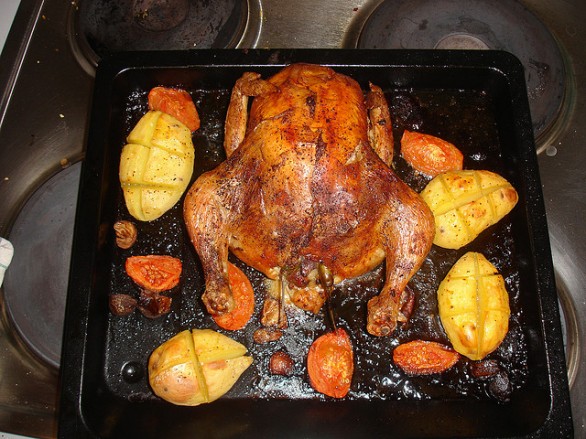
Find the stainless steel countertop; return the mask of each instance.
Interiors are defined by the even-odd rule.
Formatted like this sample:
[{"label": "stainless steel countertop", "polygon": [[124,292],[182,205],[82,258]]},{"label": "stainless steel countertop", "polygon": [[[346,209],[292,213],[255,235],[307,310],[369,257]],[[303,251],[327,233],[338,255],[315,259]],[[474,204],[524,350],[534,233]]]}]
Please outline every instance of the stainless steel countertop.
[{"label": "stainless steel countertop", "polygon": [[[20,2],[20,0],[6,0],[0,4],[0,53],[2,52],[5,42]],[[0,439],[14,439],[25,438],[24,436],[16,435],[9,433],[4,432],[0,432]]]},{"label": "stainless steel countertop", "polygon": [[3,48],[8,34],[18,7],[21,0],[4,0],[0,5],[0,54]]},{"label": "stainless steel countertop", "polygon": [[[93,81],[90,66],[80,63],[70,48],[68,18],[76,6],[75,1],[23,0],[15,21],[19,25],[10,32],[0,64],[0,83],[4,87],[0,102],[0,236],[9,237],[12,224],[23,205],[34,191],[65,165],[79,161],[83,153]],[[580,389],[586,388],[586,372],[580,350],[584,342],[586,311],[586,269],[585,211],[586,126],[581,122],[584,118],[584,51],[586,36],[581,28],[586,17],[586,3],[580,0],[523,0],[524,4],[538,16],[553,32],[569,61],[575,83],[575,93],[570,104],[572,108],[559,132],[542,144],[539,160],[558,285],[567,318],[574,321],[570,328],[568,352],[573,376],[571,393],[576,437],[586,437],[586,402]],[[260,18],[258,27],[243,40],[242,47],[277,48],[334,48],[348,46],[357,38],[361,25],[380,1],[357,0],[353,2],[328,0],[328,13],[323,12],[324,4],[307,0],[294,2],[283,0],[252,0],[251,13]],[[0,334],[0,430],[36,437],[55,437],[58,371],[38,360],[13,332],[3,302],[0,298],[2,324]],[[51,69],[40,69],[49,64]]]}]

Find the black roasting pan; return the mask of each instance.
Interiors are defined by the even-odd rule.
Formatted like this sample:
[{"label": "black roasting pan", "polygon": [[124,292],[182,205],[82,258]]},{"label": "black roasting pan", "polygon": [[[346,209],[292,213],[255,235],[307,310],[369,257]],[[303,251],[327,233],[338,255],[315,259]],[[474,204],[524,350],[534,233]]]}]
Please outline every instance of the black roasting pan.
[{"label": "black roasting pan", "polygon": [[[125,53],[102,60],[97,69],[92,113],[80,186],[63,345],[59,426],[60,438],[102,437],[107,438],[242,438],[323,438],[370,437],[465,438],[476,437],[572,437],[572,427],[564,349],[545,215],[522,65],[509,53],[486,51],[209,50],[181,52]],[[379,290],[382,268],[336,288],[333,301],[340,325],[349,331],[355,350],[356,369],[350,394],[340,401],[315,393],[309,385],[304,361],[310,342],[327,329],[323,314],[294,313],[283,338],[272,345],[255,345],[251,335],[258,326],[259,304],[249,326],[230,335],[247,346],[255,361],[230,392],[214,403],[196,407],[177,407],[154,397],[148,385],[146,366],[151,350],[183,329],[207,327],[218,329],[202,307],[203,278],[197,257],[187,238],[181,214],[182,202],[157,221],[137,224],[140,238],[132,249],[122,250],[115,245],[112,224],[119,219],[129,219],[118,181],[119,155],[127,134],[146,109],[146,93],[156,85],[179,86],[191,92],[202,119],[202,128],[194,134],[196,166],[193,178],[222,162],[223,123],[232,85],[244,71],[256,71],[267,77],[293,61],[325,64],[356,79],[366,91],[369,81],[380,86],[386,93],[393,119],[396,153],[394,166],[398,175],[419,192],[427,180],[409,169],[398,153],[398,142],[404,129],[418,130],[447,139],[463,150],[466,169],[488,169],[503,175],[518,190],[520,201],[510,214],[463,249],[449,251],[434,247],[409,287],[418,295],[410,323],[401,326],[391,337],[376,338],[365,333],[365,301]],[[504,275],[512,307],[509,333],[498,350],[488,356],[499,366],[498,375],[477,379],[470,373],[471,361],[464,359],[444,374],[409,378],[391,363],[392,350],[399,343],[418,338],[448,342],[438,320],[435,290],[453,263],[467,250],[481,251]],[[123,262],[130,254],[169,254],[182,258],[184,269],[180,285],[171,294],[173,302],[170,314],[151,320],[136,311],[128,317],[113,316],[107,307],[110,293],[138,294],[136,288],[123,272]],[[272,377],[266,368],[270,353],[285,348],[296,361],[292,377]],[[259,303],[263,286],[260,274],[239,264],[252,279]]]}]

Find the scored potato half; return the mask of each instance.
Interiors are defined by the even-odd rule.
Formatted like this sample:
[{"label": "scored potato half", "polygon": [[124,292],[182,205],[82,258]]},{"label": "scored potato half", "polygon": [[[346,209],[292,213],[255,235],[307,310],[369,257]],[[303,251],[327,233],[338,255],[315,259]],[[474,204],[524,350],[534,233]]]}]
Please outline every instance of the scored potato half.
[{"label": "scored potato half", "polygon": [[502,342],[508,331],[510,313],[509,298],[503,278],[495,267],[480,253],[468,252],[457,261],[441,283],[438,289],[438,301],[439,313],[442,324],[455,350],[461,354],[473,360],[479,360],[495,350]]},{"label": "scored potato half", "polygon": [[133,217],[142,221],[151,221],[158,218],[174,206],[179,200],[189,184],[193,172],[194,160],[194,149],[190,131],[186,126],[170,115],[159,111],[149,111],[139,121],[129,135],[121,154],[119,176],[127,208]]},{"label": "scored potato half", "polygon": [[458,249],[471,242],[483,231],[500,220],[511,211],[518,201],[518,194],[511,184],[501,176],[493,172],[482,170],[461,170],[442,173],[431,180],[420,195],[428,205],[434,214],[436,230],[434,244],[447,249]]},{"label": "scored potato half", "polygon": [[165,400],[177,405],[193,406],[214,401],[222,396],[231,389],[244,371],[251,365],[253,358],[245,355],[247,351],[246,347],[226,336],[210,329],[196,329],[181,332],[157,347],[150,356],[148,365],[149,383],[155,394]]}]

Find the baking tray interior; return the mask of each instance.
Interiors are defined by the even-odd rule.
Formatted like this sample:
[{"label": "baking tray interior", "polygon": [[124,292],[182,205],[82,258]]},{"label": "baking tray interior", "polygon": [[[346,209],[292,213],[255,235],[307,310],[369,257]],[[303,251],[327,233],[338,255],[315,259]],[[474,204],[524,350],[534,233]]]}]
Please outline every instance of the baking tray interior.
[{"label": "baking tray interior", "polygon": [[[61,437],[349,437],[389,436],[394,437],[478,437],[571,435],[571,420],[563,348],[545,216],[522,69],[515,57],[503,52],[294,50],[278,51],[253,50],[131,53],[104,59],[98,67],[87,149],[82,173],[67,306],[62,365],[62,388],[59,431]],[[256,360],[227,395],[212,404],[195,407],[177,407],[159,400],[150,391],[146,369],[149,354],[160,344],[183,329],[208,327],[219,329],[205,312],[200,297],[205,285],[198,259],[189,242],[182,219],[182,201],[157,221],[137,224],[140,239],[129,251],[116,248],[112,226],[118,219],[129,219],[118,181],[119,156],[127,134],[146,110],[147,91],[158,85],[183,87],[192,94],[202,120],[202,127],[193,137],[197,156],[193,179],[223,161],[223,125],[231,88],[244,71],[256,71],[267,77],[293,61],[325,64],[356,79],[366,91],[369,81],[383,88],[390,105],[396,144],[395,167],[397,174],[419,192],[428,180],[410,170],[398,153],[398,141],[404,129],[417,130],[442,137],[457,145],[465,155],[465,169],[489,169],[506,177],[518,191],[521,200],[512,212],[471,244],[458,251],[434,247],[410,286],[417,294],[416,307],[409,324],[401,326],[391,337],[375,338],[365,331],[366,301],[380,289],[382,268],[336,288],[334,303],[340,325],[349,331],[355,350],[356,368],[350,395],[341,401],[322,396],[310,388],[304,362],[311,341],[327,329],[324,316],[289,310],[290,325],[282,339],[272,344],[256,345],[251,338],[258,322],[263,286],[262,275],[240,264],[252,280],[257,296],[256,312],[246,329],[227,334],[245,344]],[[398,343],[417,338],[448,342],[439,322],[435,294],[440,281],[458,258],[468,250],[483,252],[505,277],[512,310],[509,333],[497,351],[491,355],[504,372],[509,385],[505,395],[493,394],[489,380],[474,379],[469,372],[470,361],[463,359],[453,369],[439,376],[407,377],[391,363],[391,352]],[[116,317],[108,311],[108,295],[118,293],[136,295],[138,291],[124,272],[124,259],[136,254],[170,254],[183,260],[184,269],[180,285],[170,293],[173,301],[170,314],[151,320],[136,311],[128,317]],[[268,356],[279,349],[287,350],[296,362],[293,375],[285,378],[268,374]]]}]

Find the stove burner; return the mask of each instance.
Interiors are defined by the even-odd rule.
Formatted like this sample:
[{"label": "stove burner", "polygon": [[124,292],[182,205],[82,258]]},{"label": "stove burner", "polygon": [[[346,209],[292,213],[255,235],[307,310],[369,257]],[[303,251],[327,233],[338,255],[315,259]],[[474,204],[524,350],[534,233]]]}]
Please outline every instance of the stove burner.
[{"label": "stove burner", "polygon": [[188,14],[189,10],[189,5],[188,0],[135,0],[133,3],[133,12],[134,18],[138,25],[149,31],[158,32],[163,31],[167,31],[178,26],[184,21]]},{"label": "stove burner", "polygon": [[14,257],[3,284],[6,309],[19,334],[31,350],[50,365],[58,368],[60,361],[65,307],[77,195],[81,168],[81,161],[59,172],[38,189],[26,203],[15,222],[9,238],[15,249]]},{"label": "stove burner", "polygon": [[357,48],[420,49],[481,49],[504,50],[516,55],[525,67],[528,96],[532,115],[534,134],[539,141],[560,129],[556,125],[565,121],[563,104],[568,104],[568,84],[563,57],[557,44],[549,31],[533,14],[517,1],[463,0],[386,0],[379,5],[368,18],[360,34]]},{"label": "stove burner", "polygon": [[79,7],[70,19],[74,21],[71,26],[77,39],[78,51],[95,67],[100,58],[116,52],[139,50],[182,50],[206,48],[233,48],[237,46],[246,29],[250,7],[245,0],[92,0],[79,2]]},{"label": "stove burner", "polygon": [[490,48],[480,39],[472,35],[466,34],[458,33],[448,35],[439,40],[434,48],[437,49],[466,50],[486,50]]},{"label": "stove burner", "polygon": [[556,269],[556,283],[559,300],[559,305],[566,361],[568,376],[568,383],[571,389],[573,387],[581,360],[582,342],[580,339],[580,334],[576,309],[571,296],[561,274]]}]

